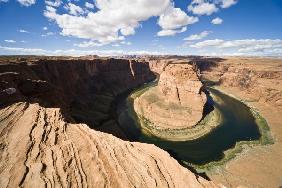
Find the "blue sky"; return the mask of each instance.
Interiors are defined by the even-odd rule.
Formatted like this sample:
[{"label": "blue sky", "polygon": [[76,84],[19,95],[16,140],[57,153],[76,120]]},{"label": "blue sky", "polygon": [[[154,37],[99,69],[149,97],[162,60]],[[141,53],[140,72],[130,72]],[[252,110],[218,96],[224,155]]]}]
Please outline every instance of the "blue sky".
[{"label": "blue sky", "polygon": [[81,55],[90,54],[109,55],[132,54],[169,54],[192,55],[243,55],[282,56],[282,0],[276,0],[159,0],[86,0],[0,0],[0,55],[22,54],[49,55]]}]

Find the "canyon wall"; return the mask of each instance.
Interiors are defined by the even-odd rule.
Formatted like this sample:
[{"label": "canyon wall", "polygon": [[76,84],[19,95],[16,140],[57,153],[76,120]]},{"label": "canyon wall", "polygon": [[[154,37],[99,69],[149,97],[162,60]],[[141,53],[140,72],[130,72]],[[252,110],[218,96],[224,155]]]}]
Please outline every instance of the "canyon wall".
[{"label": "canyon wall", "polygon": [[[139,143],[133,143],[121,140],[112,135],[100,132],[96,130],[109,124],[112,103],[117,95],[127,90],[154,79],[154,75],[150,71],[147,63],[125,60],[103,59],[96,59],[92,61],[84,60],[48,60],[13,62],[4,61],[0,63],[0,163],[0,187],[143,187],[218,187],[215,184],[195,175],[191,172],[177,163],[168,153],[152,145]],[[111,126],[115,135],[118,127]],[[88,125],[76,122],[89,123],[90,129]]]},{"label": "canyon wall", "polygon": [[221,58],[198,58],[193,62],[198,65],[201,70],[202,78],[214,81],[216,83],[216,87],[224,92],[242,100],[260,114],[267,121],[259,122],[263,124],[267,123],[270,129],[273,140],[269,140],[275,144],[253,147],[250,149],[244,149],[244,152],[236,157],[236,160],[232,160],[215,173],[208,173],[209,177],[215,182],[222,183],[231,187],[277,187],[281,186],[282,165],[277,165],[282,159],[282,125],[281,121],[282,107],[282,59],[277,58],[255,57],[225,57]]},{"label": "canyon wall", "polygon": [[282,108],[282,68],[281,59],[255,58],[247,58],[239,57],[235,58],[229,57],[225,59],[221,58],[221,59],[200,60],[196,61],[195,62],[201,70],[203,77],[210,80],[216,81],[220,86],[228,88],[235,88],[243,92],[245,96],[246,100],[259,102],[277,106],[278,108]]},{"label": "canyon wall", "polygon": [[[111,133],[123,138],[124,136],[115,122],[111,110],[111,106],[117,95],[150,80],[155,79],[153,73],[151,72],[147,63],[126,60],[110,59],[96,59],[92,61],[86,60],[41,60],[33,62],[27,61],[20,62],[15,63],[3,62],[0,68],[1,73],[0,98],[1,103],[21,102],[23,101],[31,103],[37,102],[48,107],[58,107],[64,109],[64,111],[78,122],[83,122],[88,124],[91,128],[95,128],[102,131]],[[14,92],[8,92],[14,89]]]}]

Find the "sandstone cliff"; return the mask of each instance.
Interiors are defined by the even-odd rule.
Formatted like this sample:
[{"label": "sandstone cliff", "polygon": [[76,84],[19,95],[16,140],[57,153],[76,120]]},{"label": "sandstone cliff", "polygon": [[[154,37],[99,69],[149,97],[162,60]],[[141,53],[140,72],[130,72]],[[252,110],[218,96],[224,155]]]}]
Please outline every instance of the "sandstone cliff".
[{"label": "sandstone cliff", "polygon": [[36,103],[32,104],[21,102],[9,106],[0,110],[0,130],[1,134],[0,143],[1,147],[0,154],[0,186],[3,187],[106,187],[215,187],[215,185],[195,175],[180,165],[164,151],[152,145],[137,143],[132,143],[121,140],[111,135],[91,130],[86,124],[76,124],[66,123],[59,108],[45,108]]},{"label": "sandstone cliff", "polygon": [[202,90],[202,84],[198,77],[197,72],[192,65],[186,64],[167,64],[160,76],[159,81],[157,86],[147,91],[135,100],[134,105],[135,105],[135,109],[140,116],[146,119],[146,121],[153,125],[158,129],[180,129],[192,127],[194,126],[202,119],[203,115],[204,106],[207,100],[206,95]]},{"label": "sandstone cliff", "polygon": [[[31,103],[38,102],[42,105],[49,107],[58,107],[62,108],[64,113],[68,114],[78,122],[82,122],[86,123],[92,128],[111,133],[123,138],[124,136],[117,126],[112,116],[112,106],[116,96],[121,93],[129,89],[154,79],[154,75],[150,70],[148,64],[144,62],[138,62],[126,60],[110,59],[96,59],[92,61],[86,60],[47,60],[43,59],[35,62],[30,61],[16,62],[3,62],[0,67],[0,77],[1,81],[0,86],[0,103],[5,104],[9,104],[13,102],[26,101]],[[14,90],[11,94],[10,90]]]},{"label": "sandstone cliff", "polygon": [[90,122],[91,126],[96,129],[106,126],[105,121],[109,120],[110,107],[116,95],[140,84],[149,81],[154,78],[146,63],[112,59],[104,60],[97,59],[92,61],[84,61],[42,60],[34,62],[27,62],[15,63],[5,62],[0,64],[0,104],[0,187],[142,187],[217,187],[213,183],[195,175],[181,166],[166,152],[152,145],[123,141],[109,134],[90,129],[86,124],[78,124],[74,122]]},{"label": "sandstone cliff", "polygon": [[[263,103],[274,104],[281,109],[282,105],[282,78],[281,59],[255,58],[230,58],[222,59],[219,61],[208,60],[210,61],[202,60],[196,61],[200,68],[204,77],[210,80],[216,81],[220,86],[230,88],[236,88],[242,91],[246,94],[246,99],[253,101],[259,101]],[[205,62],[205,66],[201,68],[201,62]]]},{"label": "sandstone cliff", "polygon": [[159,89],[165,97],[167,101],[171,101],[180,105],[190,107],[194,111],[198,111],[198,120],[201,120],[204,105],[206,102],[206,97],[205,93],[203,93],[202,89],[203,85],[199,79],[196,71],[192,65],[184,64],[171,64],[166,67],[164,72],[160,75],[160,79],[158,85]]}]

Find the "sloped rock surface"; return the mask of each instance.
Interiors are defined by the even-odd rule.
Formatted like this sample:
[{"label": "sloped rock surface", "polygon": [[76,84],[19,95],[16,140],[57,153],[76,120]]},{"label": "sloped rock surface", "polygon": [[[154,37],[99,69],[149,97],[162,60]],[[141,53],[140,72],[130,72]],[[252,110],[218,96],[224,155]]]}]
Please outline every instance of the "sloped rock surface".
[{"label": "sloped rock surface", "polygon": [[214,184],[196,176],[180,165],[164,151],[152,145],[137,143],[132,143],[121,140],[111,135],[91,130],[86,124],[73,124],[65,122],[59,108],[45,108],[36,104],[20,103],[16,103],[0,110],[0,130],[1,134],[0,141],[1,148],[0,153],[1,160],[0,165],[0,186],[3,187],[106,187],[215,187]]},{"label": "sloped rock surface", "polygon": [[[91,129],[85,124],[76,124],[73,120],[74,113],[72,107],[75,101],[80,106],[92,100],[98,100],[106,97],[105,93],[109,95],[111,100],[119,93],[153,78],[150,72],[145,65],[128,61],[100,60],[93,61],[43,61],[21,65],[8,63],[1,64],[0,69],[1,86],[0,129],[0,187],[217,187],[213,183],[195,175],[191,172],[177,163],[168,153],[152,145],[139,143],[133,143],[121,140],[110,134],[104,133]],[[106,112],[109,107],[97,105],[97,111],[101,112],[104,107]],[[83,107],[82,112],[87,112],[90,108]],[[92,114],[94,119],[99,117]],[[116,83],[110,83],[113,79]]]}]

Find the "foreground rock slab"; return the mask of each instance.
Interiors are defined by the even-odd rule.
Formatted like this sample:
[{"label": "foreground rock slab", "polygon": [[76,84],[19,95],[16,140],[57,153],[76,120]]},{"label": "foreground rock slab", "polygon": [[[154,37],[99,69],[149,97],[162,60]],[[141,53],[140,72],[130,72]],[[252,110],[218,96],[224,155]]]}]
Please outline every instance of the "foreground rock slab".
[{"label": "foreground rock slab", "polygon": [[177,163],[177,161],[170,157],[168,153],[152,145],[123,141],[109,134],[99,132],[91,129],[86,124],[72,124],[65,122],[59,108],[45,108],[36,104],[20,103],[16,103],[0,110],[0,130],[1,134],[0,141],[1,148],[0,153],[1,160],[0,165],[0,187],[107,187],[217,187],[215,184],[195,175]]}]

